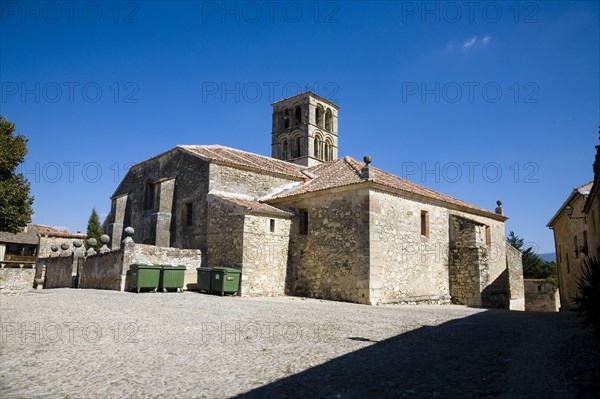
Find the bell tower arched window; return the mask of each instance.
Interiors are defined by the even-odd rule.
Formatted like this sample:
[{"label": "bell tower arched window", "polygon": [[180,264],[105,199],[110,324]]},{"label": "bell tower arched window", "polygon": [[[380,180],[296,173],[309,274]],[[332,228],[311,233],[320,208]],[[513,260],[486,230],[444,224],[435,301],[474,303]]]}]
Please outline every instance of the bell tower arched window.
[{"label": "bell tower arched window", "polygon": [[290,114],[288,109],[284,109],[283,112],[283,128],[285,129],[290,127]]},{"label": "bell tower arched window", "polygon": [[322,146],[323,142],[320,136],[316,136],[314,142],[314,157],[320,160],[324,159],[323,158],[323,156],[322,151],[323,153]]},{"label": "bell tower arched window", "polygon": [[282,141],[281,148],[281,152],[282,150],[281,156],[282,154],[282,159],[288,159],[288,143],[287,139],[285,139]]},{"label": "bell tower arched window", "polygon": [[302,111],[300,106],[296,106],[295,111],[295,125],[298,125],[302,123]]},{"label": "bell tower arched window", "polygon": [[295,138],[294,154],[294,158],[295,156],[297,158],[301,156],[301,139],[299,136]]},{"label": "bell tower arched window", "polygon": [[316,109],[316,115],[315,113],[316,119],[316,123],[319,127],[323,127],[323,109],[321,106],[317,106]]},{"label": "bell tower arched window", "polygon": [[326,113],[325,114],[325,129],[331,132],[332,130],[332,113],[330,109],[327,109]]},{"label": "bell tower arched window", "polygon": [[331,161],[333,158],[333,147],[331,142],[330,139],[326,139],[325,141],[324,150],[324,160],[327,161]]}]

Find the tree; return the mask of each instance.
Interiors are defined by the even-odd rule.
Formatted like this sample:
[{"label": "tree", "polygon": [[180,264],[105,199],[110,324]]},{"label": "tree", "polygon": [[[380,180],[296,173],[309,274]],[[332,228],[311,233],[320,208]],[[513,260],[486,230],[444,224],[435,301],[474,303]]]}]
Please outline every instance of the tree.
[{"label": "tree", "polygon": [[22,163],[27,152],[27,138],[21,134],[13,135],[16,126],[0,114],[0,231],[17,233],[31,221],[31,217],[33,212],[32,207],[34,199],[30,194],[30,187],[29,183],[22,173],[15,173],[17,166]]},{"label": "tree", "polygon": [[[87,231],[87,238],[96,238],[97,244],[94,249],[98,250],[101,246],[100,240],[100,236],[104,234],[104,232],[99,220],[99,216],[94,206],[91,212],[90,216],[88,220]],[[87,248],[87,241],[86,246]]]},{"label": "tree", "polygon": [[524,248],[524,239],[519,237],[511,230],[506,239],[507,243],[514,247],[522,253],[523,273],[524,278],[537,279],[542,279],[557,278],[557,268],[555,262],[546,262],[537,254],[531,246],[525,249]]}]

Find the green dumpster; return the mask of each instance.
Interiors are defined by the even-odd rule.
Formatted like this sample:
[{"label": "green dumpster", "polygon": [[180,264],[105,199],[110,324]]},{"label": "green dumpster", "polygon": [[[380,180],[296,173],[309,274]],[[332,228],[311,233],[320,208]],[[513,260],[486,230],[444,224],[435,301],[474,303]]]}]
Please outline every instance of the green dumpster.
[{"label": "green dumpster", "polygon": [[160,281],[160,287],[164,293],[171,289],[175,289],[176,291],[183,292],[184,278],[185,276],[186,266],[182,265],[177,266],[161,265],[162,271]]},{"label": "green dumpster", "polygon": [[221,267],[217,267],[212,269],[211,290],[214,292],[219,292],[222,296],[226,293],[235,293],[239,290],[241,270],[233,268]]},{"label": "green dumpster", "polygon": [[141,289],[145,289],[148,288],[153,289],[154,293],[158,289],[161,271],[161,266],[138,264],[134,264],[130,266],[129,276],[130,278],[130,285],[129,283],[130,290],[135,290],[139,293]]},{"label": "green dumpster", "polygon": [[209,293],[211,292],[211,282],[212,268],[201,267],[196,269],[197,271],[197,286],[199,291],[203,291]]}]

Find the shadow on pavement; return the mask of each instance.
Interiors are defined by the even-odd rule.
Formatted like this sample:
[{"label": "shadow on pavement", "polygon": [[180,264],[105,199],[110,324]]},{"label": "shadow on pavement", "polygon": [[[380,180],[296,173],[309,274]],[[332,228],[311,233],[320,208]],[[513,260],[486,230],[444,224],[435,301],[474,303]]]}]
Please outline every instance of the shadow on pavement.
[{"label": "shadow on pavement", "polygon": [[[588,392],[598,394],[598,380],[593,378],[598,372],[600,362],[588,369],[587,377],[573,385],[568,374],[581,375],[583,371],[566,373],[560,364],[574,364],[564,361],[563,356],[577,355],[580,351],[564,350],[592,337],[577,324],[573,315],[561,313],[531,313],[491,310],[435,326],[425,326],[379,342],[363,337],[350,336],[342,338],[365,343],[365,347],[327,362],[240,395],[236,398],[406,398],[482,398],[491,397],[514,398],[565,398],[588,397]],[[583,350],[593,354],[587,361],[600,360],[598,348],[591,352],[585,346]],[[576,367],[586,368],[585,363]]]}]

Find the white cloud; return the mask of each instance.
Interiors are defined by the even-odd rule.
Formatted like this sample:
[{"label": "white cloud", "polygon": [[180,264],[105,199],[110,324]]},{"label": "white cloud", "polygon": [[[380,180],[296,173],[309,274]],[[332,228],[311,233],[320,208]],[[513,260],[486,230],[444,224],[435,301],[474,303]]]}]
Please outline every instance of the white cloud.
[{"label": "white cloud", "polygon": [[477,37],[475,36],[469,40],[465,41],[465,43],[463,45],[464,48],[469,48],[476,44],[476,40],[477,42]]},{"label": "white cloud", "polygon": [[486,35],[481,41],[481,42],[483,45],[487,45],[490,42],[491,38],[489,35]]}]

